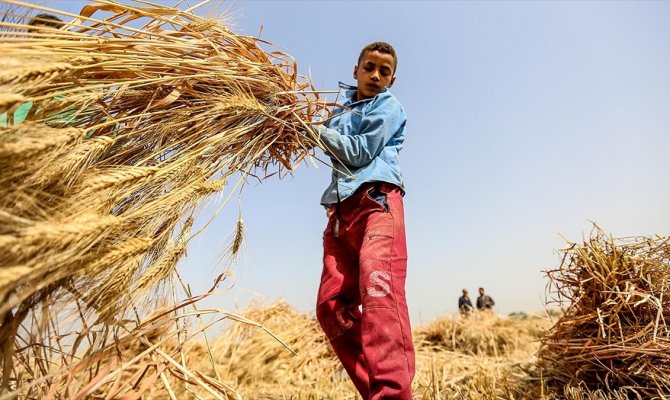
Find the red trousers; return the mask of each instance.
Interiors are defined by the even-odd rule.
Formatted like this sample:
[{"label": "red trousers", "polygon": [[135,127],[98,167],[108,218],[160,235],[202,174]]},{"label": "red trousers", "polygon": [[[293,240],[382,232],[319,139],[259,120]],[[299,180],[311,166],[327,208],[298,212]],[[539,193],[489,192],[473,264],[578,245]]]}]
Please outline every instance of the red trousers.
[{"label": "red trousers", "polygon": [[338,204],[330,217],[324,236],[324,264],[318,296],[316,312],[317,318],[336,353],[363,399],[377,400],[382,399],[412,400],[411,384],[415,363],[410,324],[405,295],[405,285],[407,258],[403,205],[400,189],[393,185],[384,183],[366,183],[355,194]]}]

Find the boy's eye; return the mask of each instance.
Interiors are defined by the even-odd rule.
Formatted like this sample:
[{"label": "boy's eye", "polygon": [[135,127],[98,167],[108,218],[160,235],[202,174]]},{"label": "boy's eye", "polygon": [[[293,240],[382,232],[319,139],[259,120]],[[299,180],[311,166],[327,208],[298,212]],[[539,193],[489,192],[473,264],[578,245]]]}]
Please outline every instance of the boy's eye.
[{"label": "boy's eye", "polygon": [[366,67],[363,69],[369,72],[370,72],[374,69],[371,67]]}]

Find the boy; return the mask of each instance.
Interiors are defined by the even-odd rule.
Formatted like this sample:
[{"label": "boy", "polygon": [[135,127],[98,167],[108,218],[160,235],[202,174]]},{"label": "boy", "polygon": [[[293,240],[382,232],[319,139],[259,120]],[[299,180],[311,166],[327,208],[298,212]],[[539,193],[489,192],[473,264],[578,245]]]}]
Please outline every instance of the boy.
[{"label": "boy", "polygon": [[345,91],[344,109],[337,109],[327,128],[320,126],[315,129],[331,156],[333,164],[332,182],[323,195],[320,203],[329,209],[329,219],[324,236],[324,263],[315,314],[333,348],[363,399],[412,399],[411,384],[414,374],[414,352],[404,289],[407,259],[403,206],[404,185],[398,162],[398,154],[403,146],[406,117],[400,102],[387,90],[394,84],[397,56],[392,46],[383,42],[374,42],[363,48],[353,74],[358,83],[357,87],[339,84]]}]

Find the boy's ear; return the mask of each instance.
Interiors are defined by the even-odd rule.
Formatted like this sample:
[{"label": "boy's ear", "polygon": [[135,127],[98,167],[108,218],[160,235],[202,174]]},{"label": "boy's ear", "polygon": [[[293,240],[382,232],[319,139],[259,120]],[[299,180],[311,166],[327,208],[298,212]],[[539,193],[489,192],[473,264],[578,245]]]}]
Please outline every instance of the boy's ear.
[{"label": "boy's ear", "polygon": [[358,65],[355,65],[354,68],[353,74],[353,78],[356,80],[358,79],[357,77]]},{"label": "boy's ear", "polygon": [[389,88],[393,86],[391,85],[393,85],[395,81],[397,76],[395,75],[394,74],[391,80],[387,86]]}]

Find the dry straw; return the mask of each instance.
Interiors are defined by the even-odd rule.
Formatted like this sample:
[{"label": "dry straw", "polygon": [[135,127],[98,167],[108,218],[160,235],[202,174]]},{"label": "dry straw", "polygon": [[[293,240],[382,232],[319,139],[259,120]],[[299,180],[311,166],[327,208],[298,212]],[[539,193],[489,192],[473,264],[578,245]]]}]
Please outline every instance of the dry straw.
[{"label": "dry straw", "polygon": [[[501,317],[490,313],[483,313],[469,319],[442,317],[426,325],[417,327],[413,333],[416,352],[416,373],[413,385],[414,399],[431,400],[457,399],[462,400],[622,400],[630,398],[627,390],[591,390],[582,385],[551,388],[543,385],[543,372],[538,368],[536,356],[541,336],[550,325],[547,316],[531,316],[522,319]],[[191,342],[180,345],[174,341],[165,342],[166,352],[182,345],[181,354],[193,369],[208,376],[220,376],[223,383],[235,388],[244,398],[263,399],[355,399],[359,398],[313,316],[296,310],[282,302],[266,306],[256,303],[237,316],[228,316],[233,320],[247,323],[233,325],[219,336],[211,347],[201,342]],[[209,397],[203,389],[169,375],[168,380],[176,398]],[[166,399],[170,396],[159,384],[145,392],[153,398]],[[133,357],[147,347],[135,341],[128,355]],[[512,342],[516,344],[499,346],[495,354],[486,354],[492,343],[503,344]],[[167,333],[152,331],[148,335],[154,342],[161,339]],[[214,310],[199,310],[206,314]]]},{"label": "dry straw", "polygon": [[[541,338],[552,325],[548,314],[506,318],[486,312],[476,314],[469,318],[440,317],[426,325],[416,327],[413,332],[416,355],[416,372],[413,384],[414,398],[424,400],[495,400],[499,399],[520,400],[620,400],[636,398],[634,392],[626,388],[600,389],[589,388],[585,383],[557,385],[545,376],[552,364],[541,369],[537,356]],[[332,351],[314,317],[294,309],[283,302],[266,306],[255,304],[242,313],[242,317],[257,321],[270,330],[298,355],[293,354],[262,330],[249,325],[236,325],[222,333],[212,346],[216,367],[226,382],[248,398],[261,399],[358,399],[355,389]],[[194,344],[187,353],[193,365],[199,365],[200,370],[213,374],[204,346]],[[182,386],[175,385],[177,392]]]},{"label": "dry straw", "polygon": [[575,243],[565,250],[563,261],[559,268],[548,272],[554,299],[562,305],[569,305],[565,313],[542,339],[541,364],[550,385],[559,388],[581,387],[592,390],[626,394],[632,398],[668,398],[670,394],[667,378],[670,374],[670,331],[667,324],[670,320],[670,237],[630,238],[615,239],[596,228],[592,236],[580,244]]},{"label": "dry straw", "polygon": [[[315,145],[304,133],[307,125],[326,109],[307,80],[297,74],[295,62],[283,52],[264,52],[256,38],[236,35],[218,21],[194,15],[195,6],[187,11],[140,1],[124,4],[103,0],[88,5],[77,15],[11,0],[0,1],[4,14],[0,22],[0,112],[5,112],[10,124],[0,129],[0,349],[3,361],[2,393],[36,397],[83,397],[97,393],[135,393],[142,384],[141,375],[133,385],[101,377],[95,362],[121,332],[125,320],[136,319],[132,309],[172,275],[190,239],[196,207],[212,194],[239,189],[248,177],[262,178],[289,169]],[[27,26],[25,15],[42,12],[57,14],[69,22],[61,29]],[[74,379],[65,374],[85,342],[90,356],[77,363],[92,381]],[[64,354],[57,363],[64,367],[28,365],[29,355]],[[32,103],[25,123],[11,124],[15,109],[28,102]],[[151,361],[157,369],[178,370],[164,357]],[[240,221],[231,251],[238,252],[244,225]],[[59,344],[57,353],[46,342],[66,337],[69,345]],[[203,383],[211,392],[224,393],[220,384]],[[24,392],[22,375],[32,378],[30,389]],[[182,372],[185,380],[207,382],[203,377],[193,378]],[[77,329],[69,316],[75,314],[80,320]]]}]

